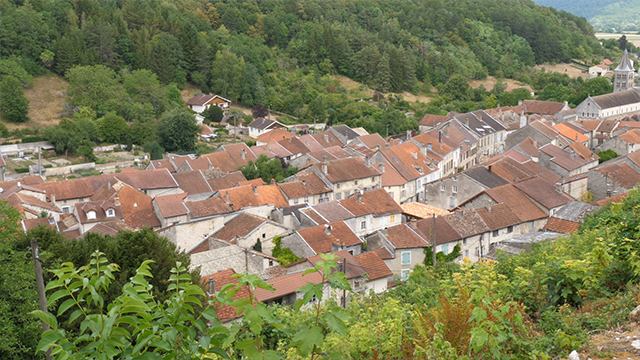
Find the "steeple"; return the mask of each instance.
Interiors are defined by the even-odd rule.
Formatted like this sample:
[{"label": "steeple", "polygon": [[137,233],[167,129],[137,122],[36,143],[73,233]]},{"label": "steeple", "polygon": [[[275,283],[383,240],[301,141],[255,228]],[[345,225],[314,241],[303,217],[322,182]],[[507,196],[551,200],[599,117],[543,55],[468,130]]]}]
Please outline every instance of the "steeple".
[{"label": "steeple", "polygon": [[626,49],[625,50],[619,64],[615,70],[614,93],[627,90],[634,88],[635,80],[634,82],[635,74],[634,69],[633,62],[630,58],[628,53]]}]

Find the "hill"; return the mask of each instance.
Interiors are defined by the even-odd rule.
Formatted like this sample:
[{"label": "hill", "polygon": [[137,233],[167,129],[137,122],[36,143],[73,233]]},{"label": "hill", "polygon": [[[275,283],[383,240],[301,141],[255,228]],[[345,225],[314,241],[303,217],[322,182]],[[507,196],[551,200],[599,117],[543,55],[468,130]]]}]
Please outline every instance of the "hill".
[{"label": "hill", "polygon": [[594,27],[597,31],[610,32],[613,30],[618,31],[640,31],[640,3],[632,0],[604,0],[600,1],[592,0],[535,0],[536,4],[553,7],[559,10],[563,10],[579,16],[585,17]]}]

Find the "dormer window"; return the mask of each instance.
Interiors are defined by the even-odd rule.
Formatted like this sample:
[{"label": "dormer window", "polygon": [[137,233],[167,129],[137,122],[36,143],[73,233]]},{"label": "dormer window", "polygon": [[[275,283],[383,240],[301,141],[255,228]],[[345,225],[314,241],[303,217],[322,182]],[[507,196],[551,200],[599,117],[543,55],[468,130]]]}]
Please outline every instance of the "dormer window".
[{"label": "dormer window", "polygon": [[86,213],[86,215],[87,219],[90,220],[95,220],[96,218],[96,212],[92,210]]},{"label": "dormer window", "polygon": [[106,212],[106,216],[109,217],[115,217],[115,210],[113,209],[108,209]]}]

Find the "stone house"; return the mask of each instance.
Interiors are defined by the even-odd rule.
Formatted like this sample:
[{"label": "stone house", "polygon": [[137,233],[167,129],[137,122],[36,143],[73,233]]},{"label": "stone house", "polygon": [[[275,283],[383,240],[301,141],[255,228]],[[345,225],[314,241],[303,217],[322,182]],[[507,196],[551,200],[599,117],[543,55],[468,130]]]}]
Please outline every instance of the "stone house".
[{"label": "stone house", "polygon": [[623,155],[631,153],[640,150],[640,129],[633,129],[612,138],[598,146],[597,150],[602,151],[611,150],[615,152],[619,155]]},{"label": "stone house", "polygon": [[448,176],[425,185],[425,203],[443,209],[452,210],[462,203],[475,196],[485,190],[504,185],[508,183],[503,178],[492,172],[492,165],[485,167],[477,167],[455,174]]},{"label": "stone house", "polygon": [[624,163],[613,163],[611,164],[606,164],[590,171],[588,174],[588,188],[593,193],[595,201],[625,193],[629,190],[636,187],[640,182],[640,173],[630,166]]},{"label": "stone house", "polygon": [[299,230],[292,234],[282,238],[281,246],[291,249],[293,253],[300,257],[305,258],[317,255],[318,254],[341,250],[346,250],[353,255],[361,254],[363,241],[343,221],[340,221]]},{"label": "stone house", "polygon": [[327,162],[311,164],[305,168],[301,169],[301,172],[315,172],[333,191],[336,200],[346,198],[358,190],[363,190],[376,189],[381,187],[381,175],[379,171],[372,167],[365,164],[363,160],[359,158],[347,158]]}]

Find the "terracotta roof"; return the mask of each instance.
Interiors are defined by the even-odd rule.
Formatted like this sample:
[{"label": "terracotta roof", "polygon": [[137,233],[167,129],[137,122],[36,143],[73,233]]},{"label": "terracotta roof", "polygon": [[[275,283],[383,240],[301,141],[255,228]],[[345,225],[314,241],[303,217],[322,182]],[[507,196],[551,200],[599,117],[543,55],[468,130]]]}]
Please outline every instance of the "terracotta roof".
[{"label": "terracotta roof", "polygon": [[337,159],[344,159],[352,157],[352,156],[349,152],[338,146],[334,146],[326,148],[325,147],[324,151],[330,154]]},{"label": "terracotta roof", "polygon": [[393,186],[399,186],[407,183],[407,180],[398,173],[393,166],[385,163],[371,165],[378,170],[382,175],[382,187]]},{"label": "terracotta roof", "polygon": [[175,173],[177,169],[176,168],[173,164],[170,159],[162,159],[158,160],[150,160],[150,165],[151,165],[153,169],[161,169],[165,168],[169,170],[171,173]]},{"label": "terracotta roof", "polygon": [[554,139],[560,135],[560,132],[556,129],[549,125],[546,121],[542,120],[536,120],[534,121],[529,123],[529,125],[550,139]]},{"label": "terracotta roof", "polygon": [[387,248],[383,246],[383,247],[370,252],[376,253],[382,260],[392,259],[393,257],[392,255]]},{"label": "terracotta roof", "polygon": [[244,212],[240,212],[234,217],[226,222],[223,227],[210,235],[211,237],[222,240],[229,241],[233,240],[236,236],[243,237],[248,235],[263,224],[269,220],[264,218]]},{"label": "terracotta roof", "polygon": [[192,157],[188,155],[182,156],[171,154],[168,155],[174,165],[174,166],[176,169],[180,167],[185,161],[192,159]]},{"label": "terracotta roof", "polygon": [[550,143],[538,149],[542,152],[550,156],[552,162],[556,164],[565,169],[570,171],[580,167],[591,161],[591,160],[588,161],[580,156],[573,156],[568,152]]},{"label": "terracotta roof", "polygon": [[50,211],[61,213],[62,212],[58,207],[34,197],[25,194],[17,193],[18,194],[13,194],[9,197],[19,200],[19,204],[25,204],[34,206],[45,210]]},{"label": "terracotta roof", "polygon": [[541,219],[547,217],[546,213],[525,196],[521,191],[511,184],[508,184],[503,186],[487,190],[484,192],[498,204],[503,203],[523,222]]},{"label": "terracotta roof", "polygon": [[[342,261],[346,260],[346,269],[344,272],[347,279],[349,279],[361,277],[367,274],[366,269],[356,260],[354,256],[350,254],[347,250],[342,250],[340,251],[336,251],[331,253],[339,257],[335,261],[340,264]],[[314,266],[320,261],[324,261],[320,255],[316,255],[305,259]]]},{"label": "terracotta roof", "polygon": [[155,197],[154,200],[162,215],[165,219],[172,217],[185,215],[189,213],[188,209],[184,203],[184,201],[188,195],[187,193],[183,193],[179,194],[169,195]]},{"label": "terracotta roof", "polygon": [[431,218],[434,214],[437,216],[442,216],[446,215],[450,213],[449,211],[428,205],[422,203],[416,202],[410,202],[401,205],[402,211],[406,214],[418,218]]},{"label": "terracotta roof", "polygon": [[[333,183],[348,181],[371,177],[380,175],[380,173],[374,168],[365,165],[364,160],[357,158],[348,158],[346,159],[341,159],[327,162],[327,178]],[[323,165],[317,164],[318,169],[321,170]]]},{"label": "terracotta roof", "polygon": [[419,125],[428,126],[432,126],[432,127],[448,120],[452,118],[448,115],[444,116],[440,115],[427,114],[420,120]]},{"label": "terracotta roof", "polygon": [[371,149],[373,149],[377,147],[384,147],[386,144],[386,142],[379,133],[375,133],[371,134],[365,135],[358,137],[359,142],[360,141],[366,146]]},{"label": "terracotta roof", "polygon": [[223,199],[232,205],[234,210],[237,211],[244,208],[265,205],[273,205],[277,208],[282,207],[287,207],[289,204],[277,186],[278,185],[268,185],[256,187],[249,185],[226,189],[218,190]]},{"label": "terracotta roof", "polygon": [[569,147],[576,152],[576,153],[589,162],[598,160],[601,158],[581,143],[574,143],[569,146]]},{"label": "terracotta roof", "polygon": [[589,140],[589,137],[586,136],[563,123],[561,123],[554,126],[562,135],[566,137],[572,141],[580,142],[581,143],[585,142]]},{"label": "terracotta roof", "polygon": [[485,164],[487,170],[493,174],[498,175],[507,182],[513,182],[529,178],[537,174],[528,168],[509,157],[504,157],[494,162],[489,164]]},{"label": "terracotta roof", "polygon": [[525,194],[548,209],[550,209],[558,207],[575,200],[569,195],[559,191],[551,184],[538,177],[535,177],[512,184]]},{"label": "terracotta roof", "polygon": [[349,219],[354,217],[354,214],[353,214],[340,204],[340,202],[336,200],[333,201],[325,202],[314,205],[312,209],[321,215],[330,222],[339,221]]},{"label": "terracotta roof", "polygon": [[257,178],[257,179],[242,181],[237,184],[237,186],[243,186],[250,185],[254,187],[261,186],[265,185],[265,183],[261,178]]},{"label": "terracotta roof", "polygon": [[381,216],[391,214],[398,214],[402,213],[402,209],[384,189],[376,189],[363,192],[361,195],[358,191],[352,196],[347,199],[341,200],[340,203],[343,207],[356,216],[360,216],[368,214],[373,214],[376,216]]},{"label": "terracotta roof", "polygon": [[361,143],[352,143],[348,145],[348,147],[351,151],[356,153],[355,156],[358,156],[364,158],[368,158],[372,157],[375,153],[375,151],[369,148],[365,145]]},{"label": "terracotta roof", "polygon": [[389,164],[395,168],[405,179],[412,180],[426,175],[436,170],[437,168],[430,159],[423,155],[417,145],[412,142],[408,142],[388,148],[384,148],[379,150],[384,156]]},{"label": "terracotta roof", "polygon": [[61,233],[65,238],[70,239],[77,239],[81,237],[80,230],[78,229],[71,229],[69,230],[63,230]]},{"label": "terracotta roof", "polygon": [[321,150],[324,148],[313,136],[309,134],[307,134],[300,136],[300,140],[303,144],[303,145],[308,148],[310,152],[315,151]]},{"label": "terracotta roof", "polygon": [[238,170],[239,166],[231,157],[226,151],[217,152],[201,155],[208,159],[212,165],[214,169],[219,169],[223,172],[227,173],[229,172],[233,172]]},{"label": "terracotta roof", "polygon": [[640,129],[635,129],[628,131],[624,133],[617,136],[624,141],[629,144],[636,144],[640,143]]},{"label": "terracotta roof", "polygon": [[[378,253],[376,251],[359,254],[355,256],[355,258],[365,270],[368,274],[368,280],[375,280],[393,275],[393,273],[385,263]],[[386,251],[386,248],[380,248],[385,251]]]},{"label": "terracotta roof", "polygon": [[490,207],[490,210],[484,207],[476,208],[477,213],[488,227],[491,230],[498,230],[510,226],[516,225],[520,223],[520,221],[506,205],[502,204],[498,204]]},{"label": "terracotta roof", "polygon": [[46,197],[49,202],[52,194],[55,194],[56,201],[91,197],[94,192],[85,179],[73,179],[54,182],[48,182],[33,186],[36,188],[46,191]]},{"label": "terracotta roof", "polygon": [[444,219],[464,238],[487,232],[490,230],[475,210],[466,210],[464,211],[456,211],[448,215],[444,216]]},{"label": "terracotta roof", "polygon": [[626,164],[611,164],[598,168],[597,171],[604,176],[606,175],[610,179],[614,181],[623,188],[630,189],[634,187],[640,183],[640,174],[628,165]]},{"label": "terracotta roof", "polygon": [[303,286],[309,283],[318,284],[323,283],[323,278],[322,274],[318,272],[314,272],[304,275],[304,271],[276,278],[267,281],[276,291],[272,291],[260,288],[255,289],[254,292],[256,299],[263,302],[279,298],[283,296],[295,293]]},{"label": "terracotta roof", "polygon": [[362,244],[362,241],[343,221],[307,228],[297,231],[298,235],[305,241],[316,254],[331,252],[332,250],[332,244],[338,242],[348,247],[353,245]]},{"label": "terracotta roof", "polygon": [[548,231],[552,231],[567,234],[572,234],[580,227],[580,223],[552,217],[550,217],[543,229]]},{"label": "terracotta roof", "polygon": [[303,174],[313,174],[317,179],[311,179],[310,180],[308,176],[305,181],[300,181],[285,183],[277,184],[286,197],[290,199],[321,194],[327,193],[331,191],[321,179],[313,172]]},{"label": "terracotta roof", "polygon": [[269,130],[268,132],[264,133],[257,137],[257,142],[267,143],[271,143],[276,142],[283,139],[287,139],[296,137],[296,135],[288,131],[278,128],[277,129]]},{"label": "terracotta roof", "polygon": [[530,161],[523,164],[521,164],[523,168],[527,169],[527,170],[551,184],[554,184],[560,181],[561,177],[555,173],[545,168],[538,163],[533,161]]},{"label": "terracotta roof", "polygon": [[596,130],[600,127],[604,120],[600,119],[595,119],[597,120],[578,120],[572,121],[579,124],[585,128],[592,131]]},{"label": "terracotta roof", "polygon": [[294,137],[292,138],[284,139],[277,142],[278,145],[282,147],[293,155],[298,154],[308,153],[310,151],[298,138]]},{"label": "terracotta roof", "polygon": [[159,169],[155,170],[149,170],[125,173],[119,173],[115,177],[137,189],[147,190],[150,189],[155,189],[172,188],[179,187],[173,176],[167,169]]},{"label": "terracotta roof", "polygon": [[558,102],[543,101],[537,100],[524,100],[522,104],[525,108],[525,113],[532,113],[544,115],[554,115],[559,112],[564,108],[565,104]]},{"label": "terracotta roof", "polygon": [[430,240],[425,239],[424,235],[418,232],[416,228],[415,229],[416,223],[408,223],[406,224],[396,225],[380,231],[394,248],[398,249],[409,248],[418,248],[430,246],[431,237],[427,238]]},{"label": "terracotta roof", "polygon": [[233,144],[222,145],[219,149],[224,149],[235,163],[236,163],[237,167],[244,166],[250,161],[255,161],[257,158],[248,146],[244,143],[235,143]]},{"label": "terracotta roof", "polygon": [[[75,204],[76,213],[79,222],[83,224],[97,222],[101,222],[119,219],[123,219],[123,213],[120,206],[116,206],[115,201],[106,200],[101,201],[95,201],[79,203]],[[94,210],[96,218],[94,219],[87,219],[87,213]],[[114,216],[108,217],[106,213],[108,209],[114,209]]]},{"label": "terracotta roof", "polygon": [[609,204],[616,203],[623,201],[628,195],[629,195],[628,192],[621,194],[612,197],[606,198],[594,202],[592,203],[598,206],[605,206]]},{"label": "terracotta roof", "polygon": [[635,89],[628,90],[607,94],[591,97],[586,100],[591,99],[602,109],[606,109],[640,102],[640,93]]},{"label": "terracotta roof", "polygon": [[330,223],[322,215],[317,212],[312,208],[305,208],[300,210],[300,211],[306,215],[318,225],[322,225]]},{"label": "terracotta roof", "polygon": [[124,220],[127,225],[134,229],[140,229],[144,227],[158,227],[162,226],[155,214],[151,198],[142,192],[128,185],[124,184],[112,197],[113,199],[118,198],[121,204],[121,209],[124,216]]},{"label": "terracotta roof", "polygon": [[213,191],[209,184],[203,175],[201,171],[191,171],[187,172],[177,173],[173,175],[178,185],[182,190],[190,195],[202,194],[207,193],[212,193]]},{"label": "terracotta roof", "polygon": [[609,66],[613,64],[613,62],[612,61],[608,59],[604,59],[603,62],[603,64]]},{"label": "terracotta roof", "polygon": [[[19,181],[26,185],[36,185],[45,183],[45,182],[41,176],[37,175],[32,175],[34,176],[26,176],[19,178]],[[89,178],[85,179],[86,180]]]},{"label": "terracotta roof", "polygon": [[37,226],[42,226],[52,228],[57,232],[57,228],[56,221],[52,216],[47,218],[25,219],[22,220],[22,227],[25,233],[32,229],[39,227]]},{"label": "terracotta roof", "polygon": [[200,127],[200,135],[210,135],[214,134],[214,132],[208,125],[204,124]]},{"label": "terracotta roof", "polygon": [[330,131],[324,131],[326,132],[311,135],[316,141],[318,143],[324,148],[335,146],[341,147],[345,145],[339,140],[337,136]]},{"label": "terracotta roof", "polygon": [[[210,278],[215,284],[215,292],[219,291],[226,285],[230,284],[237,285],[238,283],[237,278],[231,277],[236,274],[233,269],[229,269],[210,275],[204,276],[201,278],[201,282],[208,292],[208,286]],[[223,323],[242,317],[244,315],[238,313],[237,308],[229,305],[223,305],[214,301],[214,309],[216,313],[216,317]],[[249,289],[245,286],[241,286],[233,296],[233,300],[244,299],[250,299],[250,294]]]},{"label": "terracotta roof", "polygon": [[443,157],[450,153],[450,152],[455,150],[443,142],[439,141],[440,138],[434,137],[427,133],[424,133],[412,138],[412,140],[417,142],[425,146],[431,145],[431,151]]},{"label": "terracotta roof", "polygon": [[512,149],[496,155],[489,159],[488,161],[491,162],[501,158],[508,157],[518,162],[519,163],[523,163],[528,161],[531,159],[529,156],[515,150],[516,149]]},{"label": "terracotta roof", "polygon": [[[447,243],[454,241],[461,240],[462,236],[447,222],[443,216],[437,216],[435,221],[436,231],[436,245]],[[415,226],[415,230],[430,244],[432,243],[433,231],[433,218],[428,218],[409,223],[407,224],[410,226]]]},{"label": "terracotta roof", "polygon": [[230,188],[234,187],[240,183],[247,180],[244,176],[241,171],[236,171],[228,173],[220,173],[216,170],[217,171],[203,171],[202,173],[205,178],[213,191]]},{"label": "terracotta roof", "polygon": [[209,169],[213,168],[213,167],[208,158],[204,157],[199,157],[201,158],[191,159],[187,159],[182,163],[181,168],[187,169],[186,171],[208,170]]},{"label": "terracotta roof", "polygon": [[203,200],[190,202],[185,202],[185,204],[189,210],[191,218],[197,218],[201,217],[217,215],[222,214],[231,213],[232,211],[231,207],[225,203],[223,199],[219,197],[214,197]]},{"label": "terracotta roof", "polygon": [[213,100],[213,99],[217,97],[216,95],[204,94],[200,94],[195,96],[189,100],[184,104],[189,105],[191,105],[202,106]]}]

